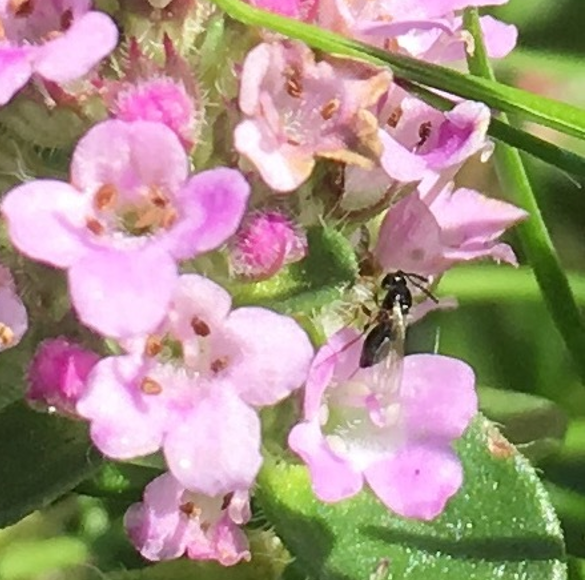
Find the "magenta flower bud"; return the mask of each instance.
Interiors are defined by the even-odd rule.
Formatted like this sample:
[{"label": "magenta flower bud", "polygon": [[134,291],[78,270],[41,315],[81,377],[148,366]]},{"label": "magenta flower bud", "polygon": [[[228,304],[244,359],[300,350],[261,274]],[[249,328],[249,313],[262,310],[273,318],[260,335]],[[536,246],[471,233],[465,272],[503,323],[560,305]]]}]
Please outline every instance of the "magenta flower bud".
[{"label": "magenta flower bud", "polygon": [[307,240],[304,230],[278,209],[254,213],[247,218],[236,235],[230,249],[230,261],[233,274],[248,279],[259,280],[271,277],[287,264],[301,260],[307,253]]},{"label": "magenta flower bud", "polygon": [[32,405],[72,416],[78,416],[75,407],[78,400],[86,388],[86,380],[91,370],[100,358],[97,354],[61,337],[44,341],[39,345],[28,369],[28,381],[29,387],[25,397]]}]

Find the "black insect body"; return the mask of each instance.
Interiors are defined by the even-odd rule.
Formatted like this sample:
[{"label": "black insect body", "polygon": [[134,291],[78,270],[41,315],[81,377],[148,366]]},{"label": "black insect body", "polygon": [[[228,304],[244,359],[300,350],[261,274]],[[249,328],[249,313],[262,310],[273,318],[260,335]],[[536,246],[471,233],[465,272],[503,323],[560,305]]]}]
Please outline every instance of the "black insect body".
[{"label": "black insect body", "polygon": [[389,357],[390,353],[395,352],[399,359],[402,355],[405,332],[405,318],[409,313],[413,303],[412,294],[408,286],[408,282],[420,289],[436,303],[436,298],[421,284],[427,282],[426,278],[417,274],[407,273],[399,271],[385,275],[380,286],[387,292],[374,319],[374,325],[367,334],[362,347],[359,364],[360,368],[366,368],[376,365]]}]

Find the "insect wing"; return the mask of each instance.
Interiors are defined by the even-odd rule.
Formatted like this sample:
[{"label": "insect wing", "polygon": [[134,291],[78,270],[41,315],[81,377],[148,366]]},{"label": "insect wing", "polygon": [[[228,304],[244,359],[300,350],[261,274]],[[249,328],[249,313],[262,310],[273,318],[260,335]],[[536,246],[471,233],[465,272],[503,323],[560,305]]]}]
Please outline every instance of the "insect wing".
[{"label": "insect wing", "polygon": [[392,313],[393,330],[392,337],[384,347],[388,349],[388,354],[381,362],[372,367],[372,377],[373,381],[372,390],[377,394],[381,404],[388,404],[400,387],[402,377],[404,353],[405,333],[405,320],[399,302],[393,306]]}]

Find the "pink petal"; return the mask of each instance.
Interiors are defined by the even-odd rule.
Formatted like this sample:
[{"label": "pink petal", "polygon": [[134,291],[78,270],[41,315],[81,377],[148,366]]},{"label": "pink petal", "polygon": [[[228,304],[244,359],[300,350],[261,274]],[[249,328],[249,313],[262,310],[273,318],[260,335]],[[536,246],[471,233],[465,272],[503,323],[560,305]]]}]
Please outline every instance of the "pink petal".
[{"label": "pink petal", "polygon": [[502,58],[506,56],[513,50],[516,45],[518,36],[518,29],[513,25],[502,22],[490,16],[484,16],[480,18],[480,22],[487,51],[490,58]]},{"label": "pink petal", "polygon": [[440,18],[452,12],[466,8],[469,6],[476,6],[497,5],[506,3],[509,0],[386,0],[385,6],[388,13],[393,15],[396,20],[408,18],[413,16],[429,18]]},{"label": "pink petal", "polygon": [[475,387],[475,377],[472,368],[461,360],[440,355],[426,354],[413,354],[404,358],[401,397],[404,423],[409,437],[420,439],[430,438],[450,441],[461,436],[478,410],[478,403]]},{"label": "pink petal", "polygon": [[76,146],[71,166],[71,180],[77,187],[93,192],[105,184],[113,185],[126,195],[132,193],[136,196],[143,197],[145,187],[157,187],[171,199],[184,183],[188,174],[188,158],[178,138],[173,131],[163,124],[145,121],[126,122],[117,120],[109,120],[98,124],[91,128]]},{"label": "pink petal", "polygon": [[0,106],[6,104],[14,95],[18,91],[27,83],[32,73],[32,55],[35,49],[28,47],[12,47],[6,46],[0,46]]},{"label": "pink petal", "polygon": [[212,496],[228,493],[236,489],[249,489],[253,483],[262,462],[260,450],[260,422],[254,410],[247,405],[227,386],[214,383],[213,391],[201,399],[195,409],[186,415],[183,421],[170,431],[164,442],[164,454],[171,472],[188,489]]},{"label": "pink petal", "polygon": [[374,255],[384,270],[389,271],[399,269],[424,275],[430,275],[439,270],[443,266],[441,230],[432,212],[420,198],[415,191],[401,200],[387,212],[380,229],[378,241],[374,251]]},{"label": "pink petal", "polygon": [[425,161],[421,156],[411,152],[388,134],[386,131],[380,130],[378,134],[383,145],[383,152],[380,158],[380,162],[383,168],[390,177],[402,182],[406,182],[415,181],[421,179],[427,169],[427,165]]},{"label": "pink petal", "polygon": [[68,272],[70,292],[73,304],[83,322],[98,332],[111,337],[126,337],[151,331],[162,321],[167,311],[177,279],[177,268],[175,262],[167,253],[155,246],[149,246],[132,250],[94,250],[73,265]]},{"label": "pink petal", "polygon": [[368,468],[365,473],[366,480],[376,495],[389,509],[404,517],[425,520],[432,520],[441,514],[447,502],[461,487],[463,480],[463,470],[455,453],[447,448],[437,448],[414,443],[401,448],[394,456],[382,460]]},{"label": "pink petal", "polygon": [[314,354],[313,349],[306,333],[291,317],[284,316],[263,308],[248,307],[235,310],[229,316],[225,325],[226,331],[239,339],[239,357],[228,369],[226,376],[236,387],[240,396],[249,404],[255,406],[271,405],[277,403],[303,384],[307,376],[309,367]]},{"label": "pink petal", "polygon": [[310,472],[312,487],[316,496],[321,500],[327,502],[336,502],[353,496],[359,492],[363,485],[362,474],[354,470],[349,462],[333,453],[323,436],[316,421],[297,424],[289,434],[288,443],[292,450],[298,454],[308,466]]},{"label": "pink petal", "polygon": [[84,15],[75,19],[71,27],[62,36],[43,45],[39,48],[35,56],[35,70],[43,77],[58,82],[64,82],[76,79],[86,74],[89,70],[114,49],[118,41],[118,30],[111,18],[101,12],[89,12]]},{"label": "pink petal", "polygon": [[305,153],[298,147],[278,144],[262,120],[244,120],[234,130],[234,145],[239,152],[249,158],[260,173],[264,181],[276,191],[285,192],[292,191],[301,185],[310,175],[315,163],[311,153]]},{"label": "pink petal", "polygon": [[45,262],[58,267],[65,268],[81,258],[87,250],[80,230],[85,227],[85,219],[87,207],[86,198],[77,190],[63,182],[48,180],[36,180],[25,183],[10,190],[2,202],[2,211],[8,224],[9,235],[13,244],[23,253],[33,259]]},{"label": "pink petal", "polygon": [[236,232],[244,214],[250,193],[250,186],[239,171],[226,168],[216,168],[198,174],[191,178],[181,190],[178,197],[187,218],[177,225],[169,235],[170,244],[169,249],[176,259],[188,259],[197,254],[209,251],[218,247]]},{"label": "pink petal", "polygon": [[164,408],[157,404],[156,396],[142,394],[138,385],[142,363],[141,357],[125,357],[112,357],[101,360],[93,369],[88,378],[87,387],[77,404],[77,413],[91,422],[90,431],[92,441],[105,455],[117,459],[129,459],[153,453],[161,447],[165,417]]}]

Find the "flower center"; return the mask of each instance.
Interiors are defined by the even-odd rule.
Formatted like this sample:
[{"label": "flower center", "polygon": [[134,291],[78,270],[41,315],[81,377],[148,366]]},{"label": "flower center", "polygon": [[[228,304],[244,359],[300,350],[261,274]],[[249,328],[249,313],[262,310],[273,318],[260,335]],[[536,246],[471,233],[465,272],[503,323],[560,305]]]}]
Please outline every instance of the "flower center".
[{"label": "flower center", "polygon": [[8,326],[0,322],[0,343],[3,347],[7,347],[13,344],[15,337],[14,331]]},{"label": "flower center", "polygon": [[121,232],[132,237],[139,237],[153,234],[158,231],[170,229],[176,221],[178,214],[164,190],[159,185],[151,185],[146,192],[135,202],[129,202],[123,199],[118,189],[112,184],[103,184],[94,195],[93,202],[94,215],[87,218],[86,227],[93,233],[99,236],[104,234],[108,231]]}]

